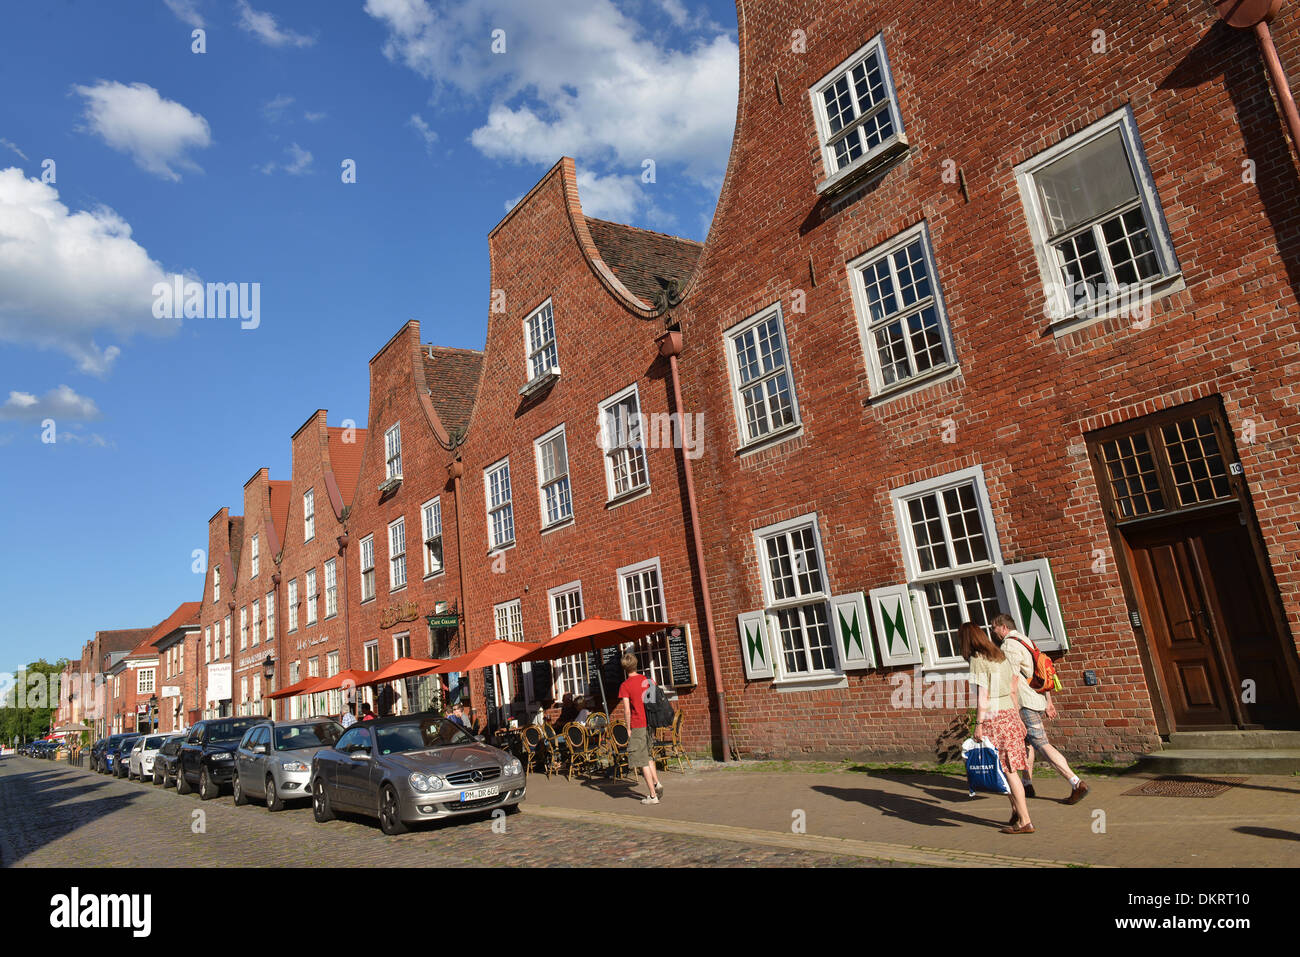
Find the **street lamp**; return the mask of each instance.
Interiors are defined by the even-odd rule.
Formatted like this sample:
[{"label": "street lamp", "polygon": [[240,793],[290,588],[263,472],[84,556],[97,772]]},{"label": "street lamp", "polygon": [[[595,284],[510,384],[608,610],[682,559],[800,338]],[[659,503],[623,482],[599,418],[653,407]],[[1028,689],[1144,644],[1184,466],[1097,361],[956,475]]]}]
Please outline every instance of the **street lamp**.
[{"label": "street lamp", "polygon": [[149,731],[156,731],[158,720],[158,699],[155,693],[151,695],[148,701],[149,709],[150,724]]},{"label": "street lamp", "polygon": [[263,663],[263,672],[265,679],[265,700],[269,702],[271,700],[269,696],[274,689],[273,684],[276,671],[276,662],[272,654],[268,653]]}]

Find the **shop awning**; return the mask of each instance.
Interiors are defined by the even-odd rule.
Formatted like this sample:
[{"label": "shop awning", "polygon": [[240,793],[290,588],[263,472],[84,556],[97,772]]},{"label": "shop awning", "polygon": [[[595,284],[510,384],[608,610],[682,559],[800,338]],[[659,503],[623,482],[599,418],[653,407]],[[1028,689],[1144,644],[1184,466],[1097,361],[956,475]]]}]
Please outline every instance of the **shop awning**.
[{"label": "shop awning", "polygon": [[305,689],[310,685],[322,680],[316,676],[314,678],[306,678],[268,695],[269,700],[277,700],[305,693]]},{"label": "shop awning", "polygon": [[466,672],[478,668],[488,667],[498,664],[515,662],[538,650],[541,646],[535,642],[514,642],[497,639],[489,642],[461,656],[442,662],[430,671],[434,673]]},{"label": "shop awning", "polygon": [[318,679],[299,693],[313,694],[342,689],[345,683],[350,683],[357,687],[368,685],[374,683],[376,672],[353,669],[348,669],[330,677]]},{"label": "shop awning", "polygon": [[545,642],[534,652],[528,655],[526,660],[537,661],[557,659],[639,640],[670,627],[668,623],[615,620],[592,617],[587,618]]},{"label": "shop awning", "polygon": [[373,683],[395,680],[427,673],[444,662],[439,660],[404,657],[375,673],[372,679]]}]

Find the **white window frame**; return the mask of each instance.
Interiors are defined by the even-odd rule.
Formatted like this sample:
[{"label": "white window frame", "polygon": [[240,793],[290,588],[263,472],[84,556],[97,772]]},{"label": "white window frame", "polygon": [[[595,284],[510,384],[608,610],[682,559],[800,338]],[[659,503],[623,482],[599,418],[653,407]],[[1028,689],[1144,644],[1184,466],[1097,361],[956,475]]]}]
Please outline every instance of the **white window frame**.
[{"label": "white window frame", "polygon": [[[762,583],[762,592],[768,633],[772,639],[772,658],[774,662],[774,684],[804,684],[843,680],[844,668],[836,646],[830,600],[832,596],[830,576],[820,535],[820,517],[816,511],[768,526],[753,531],[753,544]],[[767,540],[792,534],[807,528],[811,529],[820,572],[821,590],[778,600],[774,592],[765,544]],[[810,666],[809,671],[791,672],[787,670],[777,612],[821,604],[825,618],[832,664],[830,668],[811,670],[811,647],[807,642],[806,628],[801,628],[805,640],[804,650]],[[794,568],[794,582],[798,584],[799,570]]]},{"label": "white window frame", "polygon": [[232,615],[228,614],[224,617],[224,653],[222,657],[230,657],[232,652],[232,628],[233,622]]},{"label": "white window frame", "polygon": [[213,603],[220,602],[221,567],[219,563],[212,565],[213,571]]},{"label": "white window frame", "polygon": [[[955,372],[958,367],[947,313],[938,276],[928,224],[923,220],[853,260],[847,266],[850,286],[872,395],[876,397],[906,390]],[[928,369],[885,385],[875,340],[876,329],[902,321],[909,363],[915,368],[915,360],[907,327],[907,319],[925,309],[924,303],[931,303],[937,313],[944,351],[944,361]],[[862,270],[887,258],[896,296],[900,290],[893,258],[919,240],[932,294],[907,309],[901,308],[883,320],[873,320],[862,274]]]},{"label": "white window frame", "polygon": [[[552,299],[548,298],[525,317],[522,323],[523,340],[525,349],[525,369],[528,382],[535,381],[553,370],[559,370],[558,347],[558,337]],[[551,337],[541,341],[537,349],[533,349],[533,340],[530,330],[530,323],[541,316],[545,312],[549,312],[551,331]],[[555,358],[546,368],[537,368],[535,360],[540,359],[545,355],[548,345]]]},{"label": "white window frame", "polygon": [[137,686],[136,695],[155,693],[155,668],[136,668]]},{"label": "white window frame", "polygon": [[[379,660],[379,646],[378,639],[373,639],[363,644],[363,670],[372,671],[378,670]],[[373,656],[374,667],[371,666],[371,660]]]},{"label": "white window frame", "polygon": [[[616,578],[621,610],[624,620],[656,620],[634,618],[634,612],[627,593],[628,580],[634,576],[641,576],[653,569],[658,593],[660,620],[667,622],[667,611],[660,557],[656,556],[650,559],[616,569]],[[624,646],[625,651],[629,649],[637,656],[639,670],[648,676],[658,685],[665,687],[672,685],[671,666],[666,638],[660,638],[650,646],[645,639]]]},{"label": "white window frame", "polygon": [[[791,438],[802,430],[797,390],[784,322],[782,304],[778,301],[758,311],[725,331],[723,335],[725,358],[730,377],[738,450],[743,451]],[[740,337],[761,325],[774,315],[776,317],[788,388],[790,395],[792,418],[790,422],[755,436],[749,436],[742,389],[753,388],[753,383],[773,378],[776,372],[765,372],[750,383],[742,384],[735,344]]]},{"label": "white window frame", "polygon": [[254,533],[251,539],[250,550],[250,561],[251,567],[250,578],[255,578],[259,576],[260,561],[259,535]]},{"label": "white window frame", "polygon": [[242,651],[247,648],[248,634],[249,634],[248,625],[248,607],[245,605],[240,608],[240,630],[239,649]]},{"label": "white window frame", "polygon": [[287,584],[287,595],[288,633],[295,633],[299,627],[299,592],[297,578],[292,578]]},{"label": "white window frame", "polygon": [[[987,574],[992,575],[996,595],[1002,604],[1001,581],[1002,553],[982,467],[974,466],[890,490],[890,497],[903,557],[907,583],[916,613],[914,617],[924,643],[924,670],[929,671],[961,673],[968,669],[968,664],[959,657],[940,659],[924,585],[957,578]],[[967,484],[974,485],[978,512],[989,554],[988,560],[924,572],[920,568],[916,544],[906,504],[921,495],[940,494],[945,490]],[[946,546],[953,559],[951,536],[946,516],[941,514]]]},{"label": "white window frame", "polygon": [[385,433],[386,479],[391,480],[403,478],[400,421],[389,428]]},{"label": "white window frame", "polygon": [[[650,490],[650,479],[645,442],[646,422],[642,412],[638,386],[636,382],[610,396],[599,404],[599,415],[608,501],[612,502]],[[628,444],[618,444],[619,436],[614,434],[611,410],[630,399],[635,403],[635,412],[630,418],[628,433],[624,438]],[[636,471],[635,464],[638,460],[645,480],[622,490],[617,489],[617,461],[625,462],[623,469],[630,478]]]},{"label": "white window frame", "polygon": [[204,664],[211,663],[212,658],[211,626],[205,626],[204,633],[204,641],[205,653]]},{"label": "white window frame", "polygon": [[272,643],[275,639],[276,599],[276,593],[273,591],[267,593],[265,598],[266,620],[266,640]]},{"label": "white window frame", "polygon": [[[585,694],[591,678],[589,673],[587,652],[551,661],[552,669],[553,693],[557,699],[567,693]],[[548,608],[553,637],[577,622],[561,623],[555,600],[576,594],[578,598],[579,622],[586,617],[585,601],[582,592],[581,580],[577,580],[549,589],[547,594]]]},{"label": "white window frame", "polygon": [[[543,531],[572,522],[574,518],[573,501],[573,492],[569,466],[569,454],[565,424],[561,424],[534,440],[534,456],[539,498],[539,514]],[[563,440],[565,466],[564,471],[553,476],[549,482],[544,482],[543,467],[543,446],[554,441],[557,437]],[[563,486],[561,502],[567,503],[567,512],[551,519],[547,496],[547,489]]]},{"label": "white window frame", "polygon": [[[819,193],[852,176],[855,171],[872,164],[875,159],[890,149],[907,142],[895,85],[882,34],[878,34],[821,78],[809,91],[817,131],[825,179],[818,186]],[[881,106],[872,107],[870,114],[862,114],[851,79],[849,85],[849,93],[858,116],[833,135],[834,140],[842,139],[850,129],[865,125],[868,117],[877,115],[883,109],[889,112],[893,133],[846,165],[840,167],[834,153],[828,115],[823,92],[873,54],[878,57],[887,101]]]},{"label": "white window frame", "polygon": [[[443,552],[442,533],[442,517],[440,497],[437,496],[421,505],[422,550],[424,563],[424,577],[428,578],[445,572],[445,556]],[[434,555],[434,541],[437,546],[437,556]]]},{"label": "white window frame", "polygon": [[326,653],[326,666],[327,672],[325,677],[332,677],[340,672],[340,652],[336,650]]},{"label": "white window frame", "polygon": [[[508,456],[484,468],[484,490],[489,546],[489,553],[507,549],[515,544],[517,533],[513,511],[513,479],[511,475],[509,458]],[[508,488],[508,497],[494,507],[491,499],[492,475],[502,469],[505,470],[506,484]],[[495,512],[508,512],[510,531],[508,539],[496,540],[493,518]]]},{"label": "white window frame", "polygon": [[306,490],[303,495],[304,521],[304,543],[313,540],[315,536],[314,491],[314,487]]},{"label": "white window frame", "polygon": [[338,610],[337,559],[331,558],[324,563],[325,608],[325,618],[328,619],[337,616]]},{"label": "white window frame", "polygon": [[394,662],[404,657],[411,657],[410,638],[410,631],[392,634],[394,656]]},{"label": "white window frame", "polygon": [[[390,593],[406,587],[407,579],[405,523],[405,516],[401,516],[388,524],[388,536]],[[400,530],[401,542],[395,542],[394,533]]]},{"label": "white window frame", "polygon": [[374,541],[373,543],[373,533],[360,540],[359,556],[361,580],[361,601],[365,602],[374,598],[376,593],[375,584]]},{"label": "white window frame", "polygon": [[[1134,314],[1135,320],[1142,316],[1150,301],[1186,288],[1132,109],[1127,105],[1015,167],[1015,173],[1027,219],[1046,298],[1045,309],[1055,335],[1059,336],[1117,314]],[[1059,253],[1050,243],[1050,231],[1040,203],[1035,181],[1035,175],[1059,159],[1116,129],[1120,130],[1121,138],[1138,193],[1139,207],[1142,211],[1161,274],[1137,284],[1133,290],[1119,290],[1104,298],[1072,305],[1064,282],[1063,269]],[[1113,278],[1109,253],[1102,242],[1099,249],[1108,279]],[[1096,229],[1102,219],[1086,227],[1079,227],[1074,232],[1083,232],[1085,228]]]},{"label": "white window frame", "polygon": [[305,625],[309,627],[316,624],[318,619],[318,602],[319,594],[317,586],[317,579],[316,568],[305,571],[306,609],[307,613]]},{"label": "white window frame", "polygon": [[261,617],[260,614],[260,599],[253,599],[251,603],[250,620],[250,626],[251,642],[250,647],[255,647],[259,644],[260,638]]}]

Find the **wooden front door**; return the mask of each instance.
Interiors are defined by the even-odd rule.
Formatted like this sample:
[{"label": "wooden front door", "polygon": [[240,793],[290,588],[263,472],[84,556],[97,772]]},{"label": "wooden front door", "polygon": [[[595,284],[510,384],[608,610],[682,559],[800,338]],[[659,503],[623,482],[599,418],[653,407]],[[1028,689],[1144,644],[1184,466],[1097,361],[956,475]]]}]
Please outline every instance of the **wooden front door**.
[{"label": "wooden front door", "polygon": [[1240,478],[1231,441],[1217,403],[1208,400],[1104,430],[1089,437],[1093,463],[1102,487],[1112,538],[1125,564],[1126,580],[1136,612],[1132,622],[1147,648],[1147,664],[1161,691],[1168,730],[1296,725],[1300,718],[1295,656],[1277,606],[1275,591],[1255,535],[1244,481]]}]

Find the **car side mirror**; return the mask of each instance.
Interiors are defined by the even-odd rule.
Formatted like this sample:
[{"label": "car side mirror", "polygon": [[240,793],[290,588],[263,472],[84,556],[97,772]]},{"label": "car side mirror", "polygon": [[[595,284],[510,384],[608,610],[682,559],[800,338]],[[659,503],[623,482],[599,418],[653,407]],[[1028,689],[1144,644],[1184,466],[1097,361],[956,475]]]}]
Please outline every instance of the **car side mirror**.
[{"label": "car side mirror", "polygon": [[349,755],[352,760],[370,760],[371,756],[368,750],[362,749],[358,749],[350,752]]},{"label": "car side mirror", "polygon": [[251,746],[251,751],[256,754],[263,755],[267,754],[267,746],[264,744],[258,743]]}]

